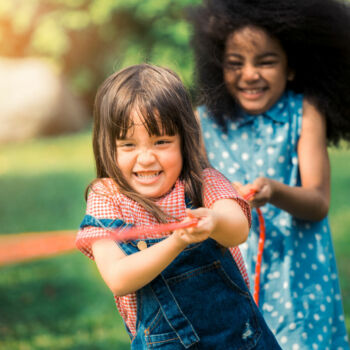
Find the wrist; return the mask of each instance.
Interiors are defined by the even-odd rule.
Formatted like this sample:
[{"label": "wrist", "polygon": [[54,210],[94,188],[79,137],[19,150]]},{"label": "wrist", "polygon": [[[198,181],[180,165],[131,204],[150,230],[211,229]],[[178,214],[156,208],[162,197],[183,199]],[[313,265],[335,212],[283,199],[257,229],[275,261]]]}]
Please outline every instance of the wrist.
[{"label": "wrist", "polygon": [[272,203],[277,200],[278,194],[278,186],[279,182],[276,182],[278,181],[272,179],[268,179],[268,182],[270,190],[270,198],[269,202]]},{"label": "wrist", "polygon": [[171,234],[168,238],[171,242],[175,249],[180,252],[184,250],[187,247],[189,243],[182,237],[181,232],[183,230],[175,230],[172,235]]}]

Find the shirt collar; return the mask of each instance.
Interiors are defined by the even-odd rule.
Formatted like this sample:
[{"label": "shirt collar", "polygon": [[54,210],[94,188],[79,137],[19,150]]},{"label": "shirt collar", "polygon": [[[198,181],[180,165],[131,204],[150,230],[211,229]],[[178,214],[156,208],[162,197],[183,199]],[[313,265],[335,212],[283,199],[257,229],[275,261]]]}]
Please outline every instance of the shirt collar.
[{"label": "shirt collar", "polygon": [[253,122],[255,118],[260,116],[267,117],[277,122],[284,123],[288,122],[288,103],[286,94],[283,94],[279,100],[267,111],[264,113],[257,115],[253,115],[242,112],[242,115],[235,122],[236,125],[239,126]]}]

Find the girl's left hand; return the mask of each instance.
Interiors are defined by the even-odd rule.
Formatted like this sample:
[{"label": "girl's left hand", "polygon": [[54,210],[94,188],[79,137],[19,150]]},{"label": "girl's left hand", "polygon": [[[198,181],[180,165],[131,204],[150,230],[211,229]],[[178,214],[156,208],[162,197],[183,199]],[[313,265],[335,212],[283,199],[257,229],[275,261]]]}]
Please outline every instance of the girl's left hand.
[{"label": "girl's left hand", "polygon": [[196,209],[190,210],[188,208],[186,211],[187,215],[191,218],[197,218],[198,220],[198,224],[194,227],[187,229],[189,232],[197,234],[207,234],[208,236],[209,237],[216,227],[217,223],[217,217],[215,213],[212,209],[204,208],[200,208]]},{"label": "girl's left hand", "polygon": [[260,207],[271,201],[273,193],[273,186],[272,181],[268,178],[264,177],[256,178],[252,184],[243,185],[237,181],[233,183],[234,188],[236,189],[243,198],[253,190],[257,192],[254,195],[249,201],[252,207]]},{"label": "girl's left hand", "polygon": [[208,238],[213,239],[223,246],[226,247],[234,247],[246,241],[249,231],[249,225],[248,220],[239,203],[234,199],[221,199],[217,201],[209,208],[201,208],[190,210],[186,210],[188,217],[196,218],[198,222],[197,226],[186,229],[193,236],[198,239],[200,237],[202,241]]}]

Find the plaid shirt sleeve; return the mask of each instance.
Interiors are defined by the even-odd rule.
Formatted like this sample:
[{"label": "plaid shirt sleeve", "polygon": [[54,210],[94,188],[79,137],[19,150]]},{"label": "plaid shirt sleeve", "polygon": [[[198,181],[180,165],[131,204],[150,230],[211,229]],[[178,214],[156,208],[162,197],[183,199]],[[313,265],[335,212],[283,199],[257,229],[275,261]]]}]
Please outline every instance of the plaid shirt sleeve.
[{"label": "plaid shirt sleeve", "polygon": [[[119,193],[116,186],[112,180],[108,179],[104,179],[93,185],[88,197],[87,204],[86,214],[94,217],[97,219],[122,219],[122,214],[119,208],[118,197],[119,199]],[[137,302],[136,293],[132,293],[122,297],[114,296],[117,308],[124,321],[133,335],[136,335]],[[76,241],[77,247],[87,256],[91,259],[94,259],[91,247],[92,242],[97,239],[109,237],[109,231],[101,227],[88,226],[81,229],[78,233]]]},{"label": "plaid shirt sleeve", "polygon": [[[90,215],[98,219],[111,219],[113,220],[122,218],[116,198],[119,198],[114,194],[118,193],[117,188],[113,181],[109,179],[103,179],[93,185],[88,195],[87,204],[86,215]],[[76,240],[76,246],[87,256],[91,259],[94,259],[91,248],[92,242],[98,239],[110,237],[109,231],[102,227],[86,226],[88,227],[81,228],[78,232]]]},{"label": "plaid shirt sleeve", "polygon": [[[251,212],[249,204],[241,197],[238,194],[229,181],[226,177],[216,170],[212,168],[204,169],[204,191],[203,195],[204,199],[204,206],[210,208],[215,201],[222,199],[234,199],[239,204],[243,211],[246,216],[250,227],[251,225]],[[231,247],[229,249],[236,263],[238,268],[242,275],[248,287],[250,287],[249,279],[243,258],[239,247]]]},{"label": "plaid shirt sleeve", "polygon": [[216,170],[212,168],[208,168],[204,170],[204,191],[203,195],[204,199],[204,206],[208,208],[212,206],[215,201],[222,199],[234,199],[240,206],[248,220],[250,227],[251,225],[251,212],[249,204],[241,197],[239,195],[233,187],[229,180],[226,177]]}]

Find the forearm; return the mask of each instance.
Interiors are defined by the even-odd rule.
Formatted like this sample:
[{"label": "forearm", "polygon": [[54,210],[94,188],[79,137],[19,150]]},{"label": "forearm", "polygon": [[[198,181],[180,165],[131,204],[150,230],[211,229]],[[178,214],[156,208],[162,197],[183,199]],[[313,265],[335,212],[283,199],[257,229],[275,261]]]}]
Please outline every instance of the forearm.
[{"label": "forearm", "polygon": [[292,187],[270,179],[272,190],[272,197],[271,195],[270,203],[281,209],[286,211],[297,218],[307,220],[318,221],[322,219],[327,215],[329,207],[329,197],[322,189],[301,187]]},{"label": "forearm", "polygon": [[213,208],[217,217],[217,224],[211,236],[215,240],[222,245],[226,247],[231,247],[236,246],[246,241],[249,231],[249,225],[248,220],[241,207],[235,200],[222,200],[214,203]]},{"label": "forearm", "polygon": [[272,185],[272,195],[270,201],[273,204],[300,219],[319,221],[327,215],[329,207],[330,189],[330,167],[327,149],[326,130],[326,120],[316,107],[305,99],[303,103],[303,109],[302,128],[297,148],[299,169],[301,183],[301,187],[292,187],[270,180]]},{"label": "forearm", "polygon": [[[117,258],[113,261],[109,260],[107,264],[105,260],[111,258],[102,256],[96,262],[103,278],[108,286],[116,296],[122,296],[136,291],[150,282],[160,274],[178,255],[187,245],[180,241],[173,235],[172,235],[162,241],[148,248],[122,258]],[[106,254],[105,249],[102,254]]]}]

